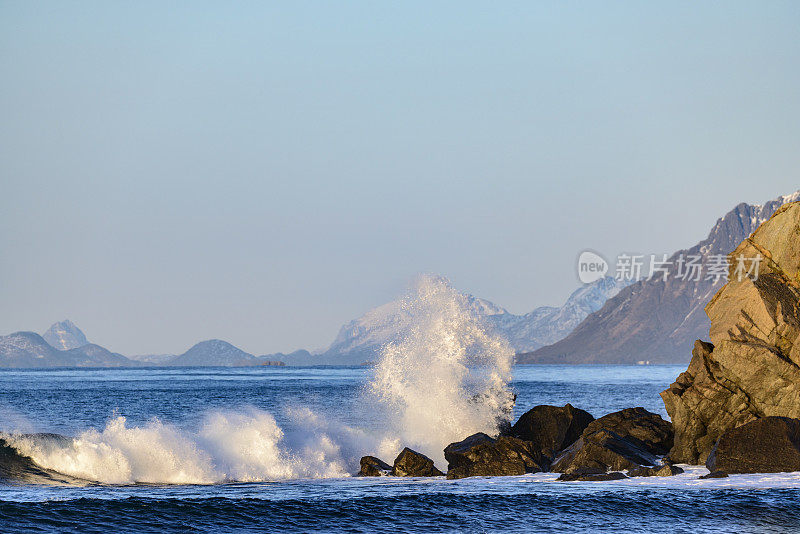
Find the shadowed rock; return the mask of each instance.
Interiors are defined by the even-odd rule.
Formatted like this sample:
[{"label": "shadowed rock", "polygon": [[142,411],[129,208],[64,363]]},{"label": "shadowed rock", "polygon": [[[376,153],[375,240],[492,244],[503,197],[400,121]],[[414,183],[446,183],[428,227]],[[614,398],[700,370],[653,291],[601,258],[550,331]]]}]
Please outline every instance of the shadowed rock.
[{"label": "shadowed rock", "polygon": [[723,471],[714,471],[704,475],[702,475],[697,478],[702,479],[712,479],[725,478],[729,477],[728,473],[727,473]]},{"label": "shadowed rock", "polygon": [[556,481],[605,481],[620,480],[628,478],[626,475],[620,472],[606,472],[602,473],[563,473]]},{"label": "shadowed rock", "polygon": [[533,443],[509,436],[504,436],[494,439],[483,433],[477,433],[460,442],[450,444],[443,450],[448,463],[447,479],[456,479],[474,476],[502,476],[519,475],[546,470],[549,460],[545,458]]},{"label": "shadowed rock", "polygon": [[611,431],[654,455],[666,455],[673,446],[673,433],[672,426],[669,422],[665,421],[658,415],[650,412],[641,407],[624,409],[604,416],[590,423],[585,430],[587,434],[603,429]]},{"label": "shadowed rock", "polygon": [[643,465],[656,465],[656,458],[644,449],[611,431],[603,429],[598,431],[584,434],[573,444],[559,455],[551,466],[551,471],[563,473],[580,473],[595,470],[601,472],[634,469]]},{"label": "shadowed rock", "polygon": [[[675,462],[695,464],[705,462],[716,441],[727,431],[766,416],[800,417],[800,265],[800,203],[795,202],[783,206],[730,254],[729,282],[714,296],[705,310],[711,322],[711,343],[696,341],[690,367],[661,395],[674,426],[675,437],[670,456]],[[746,259],[762,256],[758,276],[738,276],[739,257],[744,258],[744,274],[755,265]]]},{"label": "shadowed rock", "polygon": [[592,415],[585,411],[568,404],[563,407],[543,405],[537,406],[523,414],[511,428],[510,435],[517,438],[530,442],[546,457],[551,460],[560,452],[567,448],[579,438],[584,430],[594,419]]},{"label": "shadowed rock", "polygon": [[405,447],[395,460],[392,469],[392,475],[396,476],[411,477],[419,477],[442,476],[445,475],[435,467],[433,460],[422,454]]},{"label": "shadowed rock", "polygon": [[357,476],[369,477],[390,475],[392,470],[392,466],[373,456],[363,456],[360,461],[360,470]]},{"label": "shadowed rock", "polygon": [[800,420],[782,417],[766,417],[725,432],[720,437],[708,457],[706,465],[710,472],[723,471],[727,473],[763,473],[800,471]]},{"label": "shadowed rock", "polygon": [[660,476],[658,477],[672,476],[683,473],[684,470],[673,465],[666,464],[661,466],[647,467],[643,466],[629,470],[627,474],[628,477],[643,477]]}]

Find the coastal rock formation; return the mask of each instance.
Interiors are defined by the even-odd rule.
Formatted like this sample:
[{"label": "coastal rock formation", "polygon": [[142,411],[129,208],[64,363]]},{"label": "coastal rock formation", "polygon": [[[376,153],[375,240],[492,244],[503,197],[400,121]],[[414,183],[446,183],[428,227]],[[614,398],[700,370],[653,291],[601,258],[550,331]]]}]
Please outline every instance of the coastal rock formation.
[{"label": "coastal rock formation", "polygon": [[550,460],[577,440],[589,424],[594,421],[594,417],[586,411],[575,408],[570,403],[563,407],[543,405],[537,406],[523,414],[511,428],[509,435],[533,443],[539,452]]},{"label": "coastal rock formation", "polygon": [[410,449],[406,447],[401,452],[395,460],[392,469],[392,475],[406,477],[419,477],[442,476],[445,475],[435,467],[433,460],[426,456]]},{"label": "coastal rock formation", "polygon": [[483,433],[477,433],[460,442],[450,444],[443,450],[448,463],[447,479],[456,479],[474,476],[501,476],[518,475],[546,470],[550,460],[542,455],[537,445],[531,442],[509,436],[504,436],[494,439]]},{"label": "coastal rock formation", "polygon": [[657,476],[661,477],[668,476],[672,476],[683,473],[684,470],[673,465],[666,464],[665,465],[650,467],[642,466],[628,471],[627,476],[630,477],[646,477]]},{"label": "coastal rock formation", "polygon": [[583,474],[634,469],[644,465],[651,466],[657,463],[656,457],[634,443],[609,430],[602,429],[594,432],[585,433],[574,443],[559,455],[551,466],[551,471],[563,473],[578,473]]},{"label": "coastal rock formation", "polygon": [[556,481],[607,481],[620,480],[628,478],[626,475],[620,472],[606,472],[602,473],[563,473]]},{"label": "coastal rock formation", "polygon": [[727,473],[763,473],[800,471],[800,420],[783,417],[765,417],[727,431],[720,436],[708,457],[706,465],[710,472],[721,471]]},{"label": "coastal rock formation", "polygon": [[602,417],[589,423],[578,440],[560,454],[551,467],[552,471],[567,473],[594,473],[627,469],[634,470],[642,466],[652,466],[657,464],[656,456],[666,454],[672,445],[673,437],[671,425],[656,414],[649,412],[643,408],[628,408]]},{"label": "coastal rock formation", "polygon": [[653,455],[659,456],[667,454],[673,446],[673,432],[672,425],[656,414],[650,412],[641,407],[624,409],[604,416],[590,423],[585,429],[585,433],[590,434],[603,429],[608,430],[633,443]]},{"label": "coastal rock formation", "polygon": [[[695,343],[692,360],[687,370],[661,395],[674,426],[675,440],[669,455],[674,462],[697,464],[705,461],[715,443],[726,431],[767,416],[800,417],[800,277],[800,202],[793,202],[782,207],[731,253],[729,281],[714,297],[705,309],[711,321],[710,343],[699,341]],[[738,275],[753,270],[754,262],[746,261],[739,265],[738,257],[753,258],[762,256],[757,277]]]},{"label": "coastal rock formation", "polygon": [[357,476],[369,477],[390,475],[392,471],[392,466],[373,456],[363,456],[360,461],[360,470]]}]

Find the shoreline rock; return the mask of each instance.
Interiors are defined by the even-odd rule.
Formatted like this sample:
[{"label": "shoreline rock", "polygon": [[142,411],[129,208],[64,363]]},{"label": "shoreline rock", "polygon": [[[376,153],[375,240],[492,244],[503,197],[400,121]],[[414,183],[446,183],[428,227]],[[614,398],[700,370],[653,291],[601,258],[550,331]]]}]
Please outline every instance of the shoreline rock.
[{"label": "shoreline rock", "polygon": [[[714,296],[705,309],[711,321],[710,343],[697,340],[690,365],[661,396],[674,425],[675,439],[669,457],[677,463],[700,464],[705,462],[718,439],[727,431],[767,416],[800,417],[800,201],[783,206],[730,254],[729,282]],[[753,258],[762,256],[757,277],[751,275],[740,280],[737,271],[740,257]],[[744,261],[743,266],[747,271],[753,267],[752,261]]]},{"label": "shoreline rock", "polygon": [[392,467],[391,473],[393,476],[408,477],[425,477],[444,476],[444,473],[436,468],[432,459],[407,447],[405,447],[396,458]]},{"label": "shoreline rock", "polygon": [[563,407],[544,405],[539,405],[524,413],[511,428],[509,434],[514,437],[530,442],[551,462],[556,455],[574,443],[581,435],[586,428],[595,418],[586,411],[574,407],[569,403]]},{"label": "shoreline rock", "polygon": [[725,432],[721,435],[708,457],[706,465],[710,472],[722,471],[728,473],[767,473],[800,471],[800,419],[781,417],[765,417]]},{"label": "shoreline rock", "polygon": [[549,459],[543,456],[534,443],[510,436],[501,436],[495,439],[483,433],[477,433],[461,441],[448,445],[444,450],[445,457],[448,462],[447,479],[457,479],[475,476],[502,476],[519,475],[547,470]]}]

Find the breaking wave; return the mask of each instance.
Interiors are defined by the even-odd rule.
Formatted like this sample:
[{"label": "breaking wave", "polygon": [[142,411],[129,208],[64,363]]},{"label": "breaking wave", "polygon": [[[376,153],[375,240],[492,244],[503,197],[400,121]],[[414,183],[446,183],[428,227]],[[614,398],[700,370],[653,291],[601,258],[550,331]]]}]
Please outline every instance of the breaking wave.
[{"label": "breaking wave", "polygon": [[124,416],[113,417],[102,429],[90,429],[73,438],[42,439],[40,435],[6,435],[5,440],[36,466],[79,479],[110,484],[154,483],[159,484],[205,484],[348,476],[357,469],[359,456],[374,453],[390,461],[406,445],[427,455],[441,465],[445,445],[479,431],[494,433],[513,406],[513,396],[509,388],[513,352],[505,341],[484,326],[467,296],[457,292],[445,278],[421,275],[412,286],[401,304],[408,319],[399,338],[385,346],[360,399],[375,410],[379,427],[354,428],[323,417],[306,408],[284,408],[284,414],[292,424],[286,432],[269,412],[254,408],[207,412],[195,430],[187,430],[155,419],[142,426],[130,426]]}]

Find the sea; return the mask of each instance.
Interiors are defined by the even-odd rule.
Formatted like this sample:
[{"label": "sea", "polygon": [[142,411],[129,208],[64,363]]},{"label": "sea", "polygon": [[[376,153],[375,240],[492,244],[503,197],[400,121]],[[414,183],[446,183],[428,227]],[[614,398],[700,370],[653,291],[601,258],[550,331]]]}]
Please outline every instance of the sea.
[{"label": "sea", "polygon": [[[529,365],[512,367],[506,381],[498,385],[496,373],[453,364],[419,363],[390,359],[382,365],[349,367],[245,367],[0,370],[0,431],[14,448],[2,452],[4,478],[0,481],[0,532],[389,532],[787,532],[800,530],[800,474],[734,475],[726,479],[700,480],[705,468],[685,466],[684,475],[603,482],[557,482],[557,474],[539,473],[513,477],[435,478],[356,477],[360,455],[375,454],[390,463],[403,445],[425,452],[445,471],[441,447],[479,428],[485,405],[511,419],[538,404],[573,405],[598,416],[637,405],[667,417],[659,395],[686,366]],[[488,398],[505,399],[508,392],[517,397],[511,410]],[[476,383],[486,391],[477,397],[469,387]],[[25,455],[31,464],[13,464]]]}]

